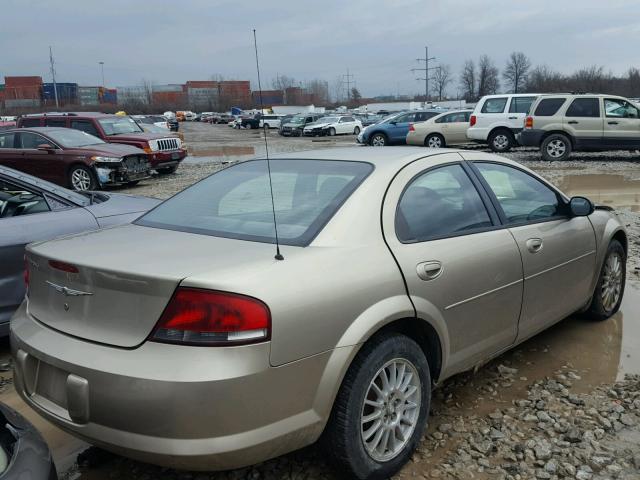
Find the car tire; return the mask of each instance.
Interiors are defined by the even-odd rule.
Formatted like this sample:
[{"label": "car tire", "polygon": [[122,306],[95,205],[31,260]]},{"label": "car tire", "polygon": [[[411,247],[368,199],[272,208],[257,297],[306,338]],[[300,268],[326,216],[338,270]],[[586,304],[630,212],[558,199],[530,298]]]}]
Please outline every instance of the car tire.
[{"label": "car tire", "polygon": [[361,130],[360,131],[360,127],[356,126],[353,133],[354,135],[358,135],[359,134]]},{"label": "car tire", "polygon": [[388,145],[388,140],[385,134],[381,133],[377,133],[373,135],[372,135],[369,142],[371,146],[384,146]]},{"label": "car tire", "polygon": [[160,168],[156,169],[157,172],[162,175],[170,174],[175,173],[178,167],[178,165],[175,165],[170,167]]},{"label": "car tire", "polygon": [[99,189],[99,184],[93,171],[89,168],[83,165],[74,165],[69,169],[68,176],[68,182],[71,189],[78,191],[87,191]]},{"label": "car tire", "polygon": [[[347,477],[365,480],[386,479],[396,473],[410,458],[423,436],[431,401],[431,381],[429,367],[425,354],[416,342],[403,334],[388,334],[374,337],[365,344],[355,358],[345,376],[336,398],[330,418],[322,438],[324,447],[337,464],[338,470],[345,473]],[[389,385],[389,380],[394,371],[397,379]],[[390,443],[389,438],[394,438],[398,443]],[[397,433],[402,433],[404,439],[398,437]],[[396,376],[402,371],[400,380]],[[384,384],[383,375],[388,381]]]},{"label": "car tire", "polygon": [[268,123],[265,123],[263,126],[264,128],[268,130],[270,127]]},{"label": "car tire", "polygon": [[329,128],[327,132],[329,136],[334,136],[336,135],[336,131],[335,128],[331,127],[333,128]]},{"label": "car tire", "polygon": [[618,240],[612,240],[609,245],[607,251],[590,304],[585,314],[588,318],[599,321],[608,319],[618,311],[623,297],[626,280],[626,254],[624,248]]},{"label": "car tire", "polygon": [[442,148],[446,147],[446,143],[443,136],[439,134],[434,133],[430,134],[425,138],[424,145],[429,148]]},{"label": "car tire", "polygon": [[568,159],[572,150],[572,144],[568,137],[562,134],[551,134],[544,139],[540,147],[542,158],[547,161],[563,161]]},{"label": "car tire", "polygon": [[508,130],[500,129],[502,130],[496,130],[491,133],[488,138],[488,144],[490,148],[493,152],[500,153],[506,152],[510,150],[516,144],[514,135]]}]

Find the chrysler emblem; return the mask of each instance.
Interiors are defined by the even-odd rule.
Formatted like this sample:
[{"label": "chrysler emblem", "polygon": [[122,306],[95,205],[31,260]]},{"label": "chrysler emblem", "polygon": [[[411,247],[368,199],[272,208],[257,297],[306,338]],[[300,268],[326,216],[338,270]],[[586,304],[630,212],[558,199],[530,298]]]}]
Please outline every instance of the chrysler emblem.
[{"label": "chrysler emblem", "polygon": [[58,292],[66,296],[90,296],[94,294],[90,292],[86,292],[78,290],[71,289],[65,286],[62,286],[49,281],[45,281],[49,286]]}]

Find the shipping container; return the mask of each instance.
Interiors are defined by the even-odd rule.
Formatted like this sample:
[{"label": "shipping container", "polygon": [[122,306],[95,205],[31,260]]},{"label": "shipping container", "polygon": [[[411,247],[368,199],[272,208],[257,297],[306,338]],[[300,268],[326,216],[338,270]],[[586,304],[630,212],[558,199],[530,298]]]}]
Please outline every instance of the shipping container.
[{"label": "shipping container", "polygon": [[160,104],[173,105],[183,103],[186,99],[186,95],[182,92],[152,92],[152,100],[154,104]]},{"label": "shipping container", "polygon": [[104,89],[103,92],[102,97],[101,99],[102,103],[113,104],[117,104],[118,97],[116,89]]},{"label": "shipping container", "polygon": [[187,89],[192,88],[215,88],[217,89],[219,85],[219,82],[215,81],[187,81],[185,85]]},{"label": "shipping container", "polygon": [[[65,103],[73,103],[77,101],[78,93],[78,87],[77,83],[56,83],[58,101]],[[44,83],[42,87],[42,98],[46,101],[55,101],[56,95],[53,83]]]},{"label": "shipping container", "polygon": [[183,92],[184,90],[184,85],[180,84],[167,84],[165,85],[154,85],[150,88],[152,88],[152,92]]},{"label": "shipping container", "polygon": [[18,87],[31,86],[42,85],[42,77],[38,76],[17,76],[9,77],[5,76],[5,85],[13,87]]},{"label": "shipping container", "polygon": [[77,91],[78,99],[100,99],[102,87],[79,86]]},{"label": "shipping container", "polygon": [[6,86],[4,92],[5,98],[10,99],[41,99],[42,94],[41,86],[37,85],[32,85],[30,86]]},{"label": "shipping container", "polygon": [[29,108],[40,107],[41,104],[40,99],[5,99],[4,103],[6,109],[21,108]]}]

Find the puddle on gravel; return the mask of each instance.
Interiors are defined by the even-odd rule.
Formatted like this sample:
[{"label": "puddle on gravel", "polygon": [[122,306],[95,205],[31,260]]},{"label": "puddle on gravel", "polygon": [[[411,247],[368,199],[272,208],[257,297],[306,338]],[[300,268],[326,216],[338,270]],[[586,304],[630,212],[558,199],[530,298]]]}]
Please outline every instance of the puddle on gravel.
[{"label": "puddle on gravel", "polygon": [[621,174],[581,174],[577,175],[566,175],[560,182],[559,187],[564,193],[570,196],[577,195],[582,195],[587,197],[596,203],[609,206],[616,208],[625,208],[634,211],[640,211],[640,180],[632,180]]},{"label": "puddle on gravel", "polygon": [[[499,357],[477,371],[460,374],[446,381],[442,387],[435,392],[429,429],[432,433],[443,420],[449,421],[456,416],[485,415],[499,408],[511,405],[512,400],[526,397],[527,386],[567,366],[576,370],[582,379],[574,381],[572,392],[578,393],[590,391],[600,384],[613,382],[627,373],[640,373],[640,286],[632,282],[627,284],[620,312],[607,321],[593,322],[577,317],[570,317]],[[7,403],[31,420],[43,434],[50,447],[62,478],[67,478],[69,472],[74,480],[109,480],[116,472],[127,474],[120,469],[130,468],[132,463],[120,461],[117,456],[109,459],[99,467],[77,471],[73,468],[78,453],[87,448],[87,444],[63,432],[39,417],[18,397],[12,385],[8,385],[0,395],[0,401]],[[432,452],[430,459],[409,464],[404,470],[404,474],[423,473],[449,452],[446,447]],[[506,388],[501,385],[502,379],[496,375],[496,366],[502,364],[517,369],[512,385]],[[0,342],[0,358],[9,357],[9,342]],[[11,372],[1,372],[0,377],[11,378]],[[141,473],[150,467],[139,464]],[[169,472],[166,478],[176,478]],[[306,457],[306,453],[296,453],[301,456]],[[311,452],[311,458],[317,457]]]}]

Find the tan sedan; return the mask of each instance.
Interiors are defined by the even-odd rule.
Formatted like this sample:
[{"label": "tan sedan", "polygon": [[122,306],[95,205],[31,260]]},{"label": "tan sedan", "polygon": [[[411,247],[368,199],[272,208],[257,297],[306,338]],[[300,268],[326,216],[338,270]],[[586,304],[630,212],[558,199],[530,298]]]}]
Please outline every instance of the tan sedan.
[{"label": "tan sedan", "polygon": [[449,145],[465,143],[468,143],[466,132],[469,126],[469,120],[472,110],[459,110],[455,111],[449,111],[436,116],[424,122],[412,124],[409,129],[409,132],[406,138],[406,144],[411,145],[425,146],[432,148],[443,148]]},{"label": "tan sedan", "polygon": [[[579,310],[601,321],[617,312],[623,295],[628,238],[622,223],[608,207],[594,206],[586,197],[569,198],[536,174],[514,162],[489,153],[389,146],[383,149],[341,148],[300,152],[234,164],[187,188],[129,225],[32,244],[26,249],[28,296],[11,320],[11,340],[15,363],[15,388],[31,408],[61,428],[100,447],[148,462],[187,469],[214,470],[250,465],[323,440],[334,465],[346,478],[381,480],[393,475],[409,460],[424,434],[433,387],[458,372],[475,367]],[[276,256],[275,217],[280,248]]]}]

